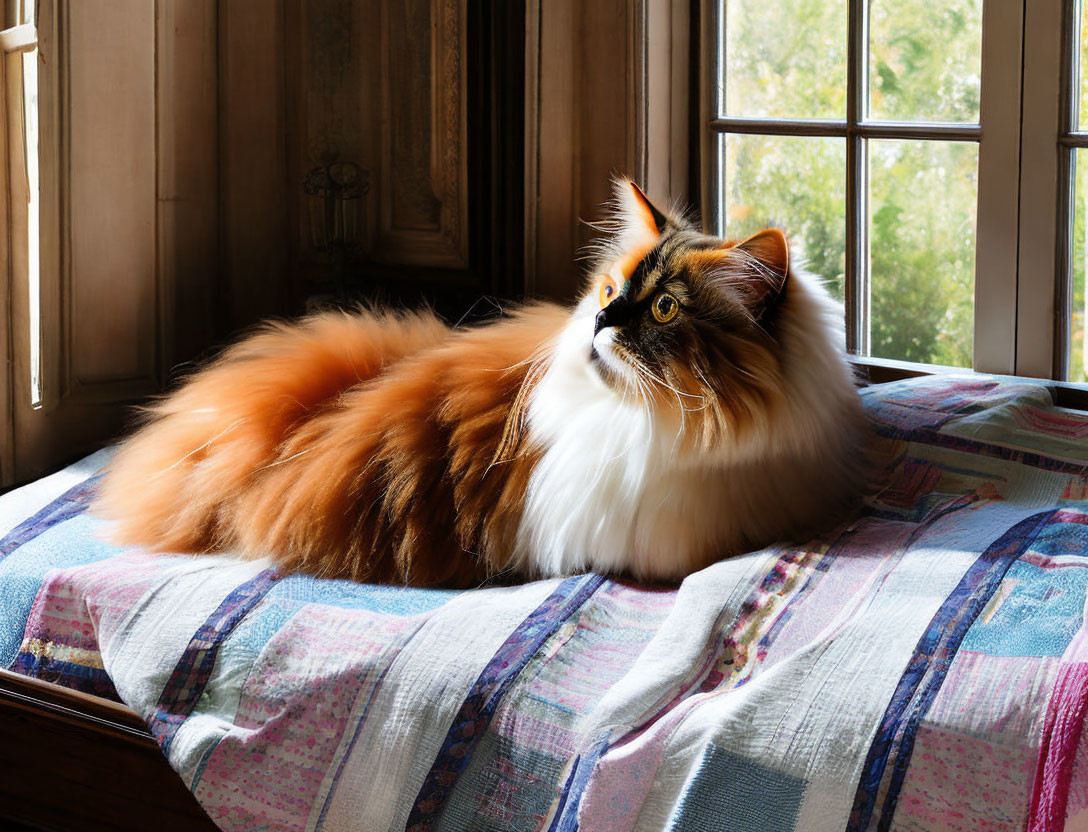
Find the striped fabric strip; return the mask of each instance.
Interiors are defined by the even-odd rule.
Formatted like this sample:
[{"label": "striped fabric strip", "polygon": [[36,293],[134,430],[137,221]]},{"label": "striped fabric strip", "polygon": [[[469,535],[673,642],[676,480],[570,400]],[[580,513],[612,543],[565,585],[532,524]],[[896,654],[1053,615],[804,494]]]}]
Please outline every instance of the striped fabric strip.
[{"label": "striped fabric strip", "polygon": [[101,475],[90,478],[76,485],[15,527],[0,542],[0,560],[54,526],[81,514],[86,510],[95,495],[95,487]]},{"label": "striped fabric strip", "polygon": [[926,428],[903,429],[878,422],[873,422],[876,432],[883,437],[987,457],[1057,473],[1080,475],[1088,471],[1088,464],[1050,456],[1040,452],[994,444]]},{"label": "striped fabric strip", "polygon": [[1040,750],[1026,832],[1062,832],[1066,827],[1066,811],[1076,755],[1088,709],[1088,663],[1065,663],[1060,669],[1056,683],[1048,704]]},{"label": "striped fabric strip", "polygon": [[975,560],[934,616],[918,643],[889,703],[866,757],[846,832],[868,830],[883,786],[884,797],[877,827],[878,832],[890,829],[897,801],[910,761],[916,732],[941,687],[963,638],[1000,585],[1010,567],[1028,547],[1054,515],[1054,510],[1030,516],[1012,527]]},{"label": "striped fabric strip", "polygon": [[549,828],[549,832],[577,832],[578,828],[577,814],[581,798],[589,783],[592,774],[598,762],[610,745],[610,736],[608,731],[604,731],[596,739],[584,755],[580,755],[575,759],[570,773],[562,788],[553,820]]},{"label": "striped fabric strip", "polygon": [[467,765],[479,740],[485,733],[505,691],[544,644],[596,591],[605,581],[604,576],[592,574],[564,579],[555,591],[519,624],[492,658],[474,683],[449,729],[446,737],[416,799],[406,825],[407,832],[425,832],[431,828],[461,773]]},{"label": "striped fabric strip", "polygon": [[28,651],[20,651],[10,668],[13,672],[63,686],[73,690],[120,702],[120,698],[111,679],[103,668],[54,659],[46,655],[36,655]]},{"label": "striped fabric strip", "polygon": [[170,746],[179,727],[188,718],[207,685],[221,644],[247,613],[255,607],[279,579],[275,570],[271,568],[261,572],[232,591],[192,637],[161,693],[155,710],[149,718],[149,726],[165,754],[169,754]]}]

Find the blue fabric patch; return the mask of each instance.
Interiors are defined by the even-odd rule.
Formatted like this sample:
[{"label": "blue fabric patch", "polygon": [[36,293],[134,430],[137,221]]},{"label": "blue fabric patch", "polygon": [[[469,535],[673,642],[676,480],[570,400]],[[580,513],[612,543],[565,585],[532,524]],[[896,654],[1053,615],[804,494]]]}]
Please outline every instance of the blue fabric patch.
[{"label": "blue fabric patch", "polygon": [[0,542],[0,560],[46,530],[84,512],[94,497],[96,485],[100,477],[94,476],[74,486],[7,533]]},{"label": "blue fabric patch", "polygon": [[3,593],[0,603],[0,667],[9,667],[16,657],[33,603],[48,572],[53,569],[69,569],[103,560],[119,553],[120,549],[95,537],[102,522],[85,515],[76,515],[44,530],[12,551],[0,561],[0,587]]},{"label": "blue fabric patch", "polygon": [[268,599],[274,589],[265,598],[263,602],[246,617],[240,623],[224,644],[223,654],[233,654],[237,651],[243,651],[250,656],[249,661],[253,661],[267,644],[301,607],[299,603],[284,603]]},{"label": "blue fabric patch", "polygon": [[1080,523],[1060,522],[1047,526],[1032,545],[1030,550],[1049,556],[1067,556],[1074,555],[1088,557],[1088,526]]},{"label": "blue fabric patch", "polygon": [[768,832],[788,832],[794,828],[806,787],[804,780],[766,767],[748,758],[711,745],[705,752],[697,771],[687,785],[684,797],[669,827],[672,832]]},{"label": "blue fabric patch", "polygon": [[318,603],[346,609],[359,609],[392,615],[407,616],[429,611],[442,606],[458,594],[460,590],[422,589],[384,585],[363,585],[344,580],[318,579],[306,576],[294,575],[283,579],[267,596],[268,601],[284,599],[296,602],[300,605],[307,603]]},{"label": "blue fabric patch", "polygon": [[968,632],[960,648],[992,656],[1015,657],[1061,657],[1081,625],[1088,582],[1088,565],[1046,569],[1019,560],[1010,569],[1002,583],[994,609],[985,610]]},{"label": "blue fabric patch", "polygon": [[522,748],[507,737],[488,732],[480,742],[473,756],[472,764],[459,779],[457,787],[447,800],[434,827],[435,832],[462,832],[470,829],[474,832],[509,832],[513,830],[540,829],[555,796],[554,784],[559,779],[563,761],[528,748]]},{"label": "blue fabric patch", "polygon": [[262,603],[243,620],[224,646],[233,655],[235,650],[243,650],[255,658],[280,629],[305,605],[313,603],[344,609],[362,610],[404,617],[425,613],[442,606],[461,591],[408,588],[404,587],[356,584],[345,580],[316,579],[308,576],[295,575],[281,579],[267,594]]}]

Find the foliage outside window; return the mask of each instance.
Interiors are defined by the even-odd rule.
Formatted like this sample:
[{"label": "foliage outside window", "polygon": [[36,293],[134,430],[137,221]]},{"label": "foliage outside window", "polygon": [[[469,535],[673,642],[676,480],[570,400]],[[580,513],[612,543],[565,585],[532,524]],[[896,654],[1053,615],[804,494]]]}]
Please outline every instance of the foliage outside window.
[{"label": "foliage outside window", "polygon": [[[978,142],[969,139],[945,140],[938,135],[925,138],[862,138],[867,184],[860,207],[867,239],[867,353],[879,357],[966,367],[972,366],[978,178]],[[842,0],[731,0],[724,4],[724,113],[729,118],[845,121],[848,108],[848,4]],[[810,270],[824,278],[837,296],[843,298],[846,273],[847,136],[755,135],[731,132],[726,125],[720,144],[724,158],[722,219],[726,235],[740,238],[770,224],[786,229]],[[870,0],[866,10],[868,97],[858,103],[862,122],[975,125],[979,121],[982,0],[950,0],[938,5],[918,0]]]}]

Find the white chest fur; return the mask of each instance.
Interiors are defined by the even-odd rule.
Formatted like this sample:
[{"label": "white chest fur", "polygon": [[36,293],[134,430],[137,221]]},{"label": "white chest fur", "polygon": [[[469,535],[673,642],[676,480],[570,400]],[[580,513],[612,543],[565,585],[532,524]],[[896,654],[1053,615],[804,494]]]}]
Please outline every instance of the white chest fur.
[{"label": "white chest fur", "polygon": [[693,527],[689,518],[713,516],[711,500],[720,500],[720,491],[704,487],[712,472],[695,469],[677,459],[675,429],[665,430],[655,425],[649,412],[631,401],[624,401],[605,385],[587,358],[592,331],[592,317],[576,317],[561,338],[552,366],[534,391],[529,411],[530,436],[545,450],[530,480],[518,540],[519,559],[531,573],[564,574],[588,570],[612,571],[627,570],[646,575],[683,569],[691,548],[704,546],[708,530]]}]

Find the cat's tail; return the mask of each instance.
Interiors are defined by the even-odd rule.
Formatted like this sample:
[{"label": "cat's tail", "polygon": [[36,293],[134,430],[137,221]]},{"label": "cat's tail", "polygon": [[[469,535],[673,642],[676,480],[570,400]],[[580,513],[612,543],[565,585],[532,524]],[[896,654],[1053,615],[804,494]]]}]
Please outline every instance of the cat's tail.
[{"label": "cat's tail", "polygon": [[145,410],[145,424],[123,445],[108,467],[92,511],[112,522],[108,535],[120,545],[137,545],[150,551],[199,552],[227,549],[235,542],[228,514],[257,472],[274,461],[280,446],[299,425],[346,390],[378,375],[386,365],[443,341],[449,328],[431,312],[397,314],[362,311],[355,313],[322,313],[293,324],[271,323],[233,347],[174,392]]}]

